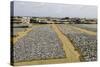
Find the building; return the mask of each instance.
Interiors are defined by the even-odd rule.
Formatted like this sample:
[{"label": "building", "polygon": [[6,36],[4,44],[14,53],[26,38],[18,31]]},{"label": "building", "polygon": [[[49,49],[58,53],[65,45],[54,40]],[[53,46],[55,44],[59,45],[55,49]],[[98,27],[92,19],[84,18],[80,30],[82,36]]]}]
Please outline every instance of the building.
[{"label": "building", "polygon": [[21,23],[30,23],[30,17],[22,17],[21,21],[23,22]]},{"label": "building", "polygon": [[11,18],[11,22],[19,24],[20,23],[30,23],[30,17],[24,17],[16,16],[12,16]]}]

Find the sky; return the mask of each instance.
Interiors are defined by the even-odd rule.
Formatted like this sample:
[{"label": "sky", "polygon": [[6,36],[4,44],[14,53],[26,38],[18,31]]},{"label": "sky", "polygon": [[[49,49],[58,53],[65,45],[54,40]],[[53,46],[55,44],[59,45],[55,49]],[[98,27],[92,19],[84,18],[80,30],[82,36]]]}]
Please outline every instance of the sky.
[{"label": "sky", "polygon": [[34,2],[20,1],[14,1],[13,6],[11,2],[11,16],[13,14],[15,16],[31,16],[35,17],[33,16],[38,17],[75,17],[90,18],[97,18],[97,6],[87,5],[79,5],[65,4],[52,3],[38,2]]}]

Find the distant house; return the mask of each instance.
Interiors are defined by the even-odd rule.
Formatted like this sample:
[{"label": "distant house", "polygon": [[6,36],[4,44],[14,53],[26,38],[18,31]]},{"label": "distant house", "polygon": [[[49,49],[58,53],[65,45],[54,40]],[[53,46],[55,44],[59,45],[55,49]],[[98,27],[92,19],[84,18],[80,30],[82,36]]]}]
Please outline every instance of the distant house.
[{"label": "distant house", "polygon": [[22,17],[21,21],[23,22],[21,23],[30,23],[30,17]]},{"label": "distant house", "polygon": [[16,16],[12,16],[11,18],[11,22],[19,24],[20,23],[30,23],[30,17],[24,17]]},{"label": "distant house", "polygon": [[92,24],[97,24],[97,19],[86,19],[86,22]]},{"label": "distant house", "polygon": [[44,17],[35,17],[34,19],[34,17],[30,19],[30,23],[47,23],[47,19]]},{"label": "distant house", "polygon": [[78,20],[77,18],[70,18],[69,22],[71,23],[69,24],[76,24]]}]

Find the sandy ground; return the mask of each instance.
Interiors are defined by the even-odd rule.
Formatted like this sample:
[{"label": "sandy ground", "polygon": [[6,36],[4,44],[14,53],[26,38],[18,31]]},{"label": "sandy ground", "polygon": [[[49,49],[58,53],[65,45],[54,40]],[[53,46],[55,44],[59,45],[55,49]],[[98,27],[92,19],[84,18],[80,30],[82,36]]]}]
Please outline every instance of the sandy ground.
[{"label": "sandy ground", "polygon": [[58,27],[58,25],[54,24],[52,24],[52,27],[53,29],[56,33],[61,41],[63,45],[63,49],[65,50],[66,54],[66,55],[68,62],[70,62],[77,61],[75,62],[80,61],[79,58],[80,55],[79,55],[77,51],[76,52],[74,47],[68,38],[62,33]]},{"label": "sandy ground", "polygon": [[26,35],[28,35],[26,34],[32,30],[32,28],[30,28],[25,31],[19,32],[15,35],[19,35],[17,37],[13,37],[13,42],[14,44],[21,38]]},{"label": "sandy ground", "polygon": [[79,56],[80,56],[78,52],[74,50],[76,49],[74,47],[68,38],[62,33],[56,24],[49,24],[51,25],[53,30],[55,31],[58,36],[58,37],[61,41],[63,46],[63,48],[66,54],[66,58],[58,59],[54,59],[40,60],[31,61],[27,62],[28,61],[24,62],[18,62],[13,64],[16,65],[25,65],[30,64],[28,65],[33,64],[50,64],[63,63],[68,62],[66,63],[73,62],[79,62],[80,61]]},{"label": "sandy ground", "polygon": [[95,32],[84,29],[77,27],[69,25],[71,26],[71,27],[80,31],[81,32],[88,33],[86,34],[92,35],[96,35],[98,33]]},{"label": "sandy ground", "polygon": [[[21,38],[25,36],[26,34],[27,36],[27,33],[31,31],[33,27],[37,26],[41,26],[40,24],[36,25],[32,25],[34,26],[31,28],[27,28],[26,31],[17,32],[16,35],[19,35],[16,37],[12,37],[14,45],[20,38]],[[43,26],[45,25],[42,25],[42,27]]]},{"label": "sandy ground", "polygon": [[[66,54],[66,58],[58,59],[54,59],[40,60],[36,60],[34,61],[35,60],[31,61],[26,62],[28,61],[24,62],[18,62],[13,64],[16,65],[24,65],[37,64],[52,64],[63,63],[76,62],[80,62],[79,56],[81,55],[76,51],[75,50],[74,46],[73,45],[68,38],[68,37],[65,36],[62,32],[59,25],[53,24],[47,24],[52,26],[52,30],[54,30],[58,36],[58,37],[62,43],[63,47],[64,50]],[[91,35],[96,35],[96,32],[89,31],[87,30],[72,26],[73,28],[79,30],[80,32],[84,32]],[[20,36],[19,37],[14,39],[14,41],[13,39],[14,43],[20,38],[24,36],[30,31],[32,30],[31,29],[27,30],[27,31],[23,33],[24,32],[20,33],[19,32]]]}]

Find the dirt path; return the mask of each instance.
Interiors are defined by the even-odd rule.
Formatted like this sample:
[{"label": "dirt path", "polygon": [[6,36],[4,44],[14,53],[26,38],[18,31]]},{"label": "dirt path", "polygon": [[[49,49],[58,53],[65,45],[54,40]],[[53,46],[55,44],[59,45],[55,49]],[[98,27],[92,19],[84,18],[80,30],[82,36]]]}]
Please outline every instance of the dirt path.
[{"label": "dirt path", "polygon": [[32,28],[27,29],[26,31],[18,32],[17,35],[19,36],[16,37],[11,38],[13,39],[13,43],[15,44],[18,40],[26,35],[27,35],[28,32],[32,30]]},{"label": "dirt path", "polygon": [[61,41],[63,46],[63,48],[66,54],[66,58],[52,59],[40,60],[36,60],[30,61],[20,62],[14,63],[15,66],[22,65],[26,65],[37,64],[35,65],[40,64],[51,64],[64,63],[77,62],[79,62],[80,61],[79,56],[80,56],[78,52],[74,50],[74,47],[68,38],[59,30],[58,26],[54,24],[49,24],[52,26],[52,30],[53,30],[57,33],[58,37]]},{"label": "dirt path", "polygon": [[96,35],[96,32],[91,31],[84,29],[77,27],[69,25],[71,26],[71,27],[75,29],[80,31],[81,32],[88,33],[86,34],[92,35]]},{"label": "dirt path", "polygon": [[26,31],[17,32],[16,36],[17,35],[19,36],[15,37],[12,37],[13,43],[14,44],[21,38],[27,35],[28,32],[32,31],[32,28],[33,28],[36,26],[40,27],[38,26],[42,26],[40,25],[35,25],[35,26],[31,26],[33,27],[31,28],[27,28]]},{"label": "dirt path", "polygon": [[52,27],[53,29],[57,34],[63,45],[64,51],[65,49],[66,56],[67,58],[65,59],[69,62],[76,62],[80,61],[79,56],[80,56],[78,52],[74,50],[76,49],[74,47],[68,38],[62,33],[58,27],[58,25],[54,24],[52,24]]}]

